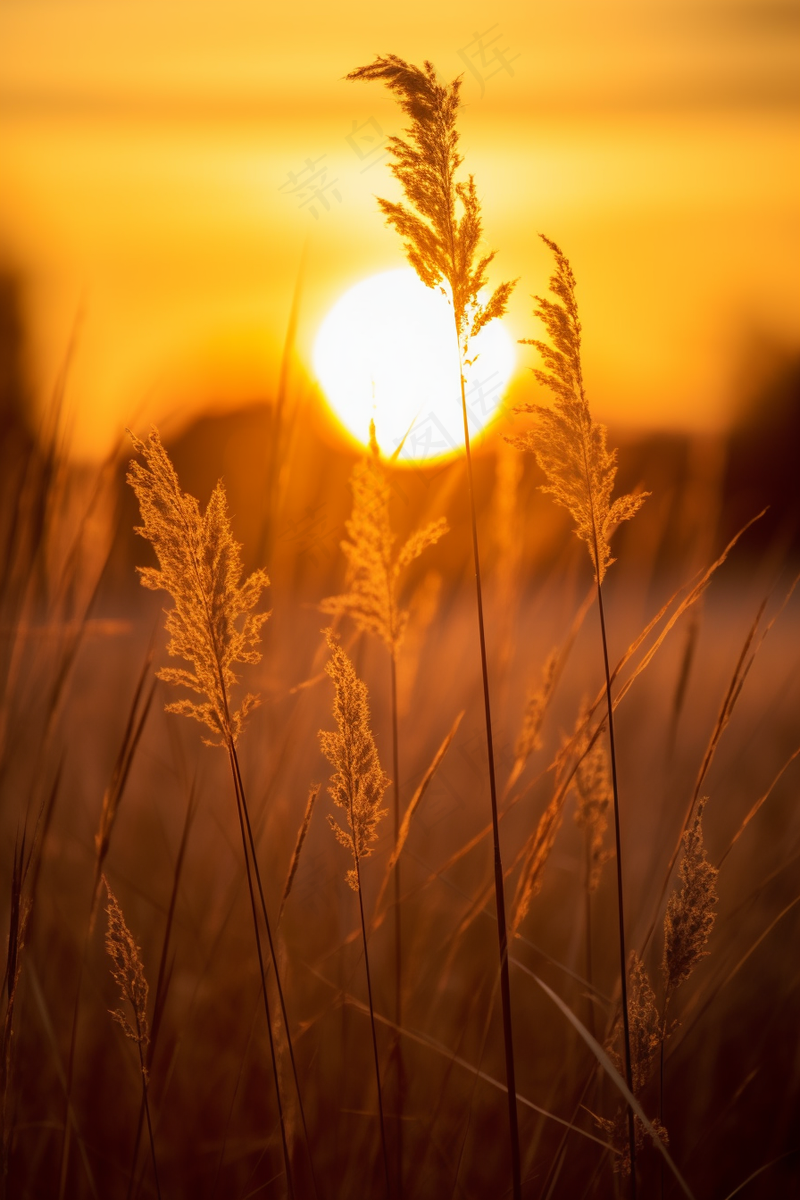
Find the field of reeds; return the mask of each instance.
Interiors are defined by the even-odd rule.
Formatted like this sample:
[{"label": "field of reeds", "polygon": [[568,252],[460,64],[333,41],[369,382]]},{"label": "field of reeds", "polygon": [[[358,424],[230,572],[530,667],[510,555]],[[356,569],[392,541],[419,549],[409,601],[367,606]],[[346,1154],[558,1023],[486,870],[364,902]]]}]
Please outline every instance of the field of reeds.
[{"label": "field of reeds", "polygon": [[[310,415],[322,401],[298,374],[278,399],[228,418],[206,418],[174,438],[136,429],[99,469],[70,463],[59,419],[68,366],[36,437],[8,417],[2,445],[0,708],[1,914],[7,938],[0,1087],[3,1194],[12,1197],[588,1197],[788,1198],[800,1184],[800,817],[797,805],[800,699],[796,532],[779,506],[786,480],[766,470],[761,486],[737,486],[733,442],[623,443],[616,466],[583,395],[574,282],[560,249],[552,242],[554,277],[530,320],[538,382],[507,406],[501,430],[466,458],[402,468],[373,443],[361,454],[336,448]],[[459,338],[467,346],[485,270],[465,218],[465,277],[451,279]],[[430,275],[436,255],[412,224],[385,208]],[[408,202],[437,226],[406,160]],[[479,204],[467,188],[457,197],[480,234]],[[423,134],[426,114],[406,95],[406,114]],[[503,310],[498,289],[485,319]]]}]

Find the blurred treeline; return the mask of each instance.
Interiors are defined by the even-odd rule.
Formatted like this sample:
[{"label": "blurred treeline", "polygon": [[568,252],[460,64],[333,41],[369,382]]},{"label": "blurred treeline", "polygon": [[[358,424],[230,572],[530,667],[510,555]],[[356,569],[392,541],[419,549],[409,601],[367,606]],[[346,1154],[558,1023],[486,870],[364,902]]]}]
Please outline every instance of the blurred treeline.
[{"label": "blurred treeline", "polygon": [[[732,386],[730,429],[717,435],[668,432],[637,435],[620,428],[610,429],[611,443],[619,446],[619,490],[643,488],[653,493],[641,521],[620,533],[629,567],[645,577],[698,567],[754,515],[768,509],[742,543],[736,560],[742,570],[753,560],[797,558],[800,553],[800,490],[797,486],[796,448],[800,443],[800,357],[762,345],[754,349]],[[205,503],[218,477],[224,478],[236,535],[243,544],[246,566],[264,562],[285,587],[311,600],[334,589],[342,568],[338,548],[352,501],[347,481],[359,450],[333,430],[316,387],[296,366],[281,404],[266,395],[245,408],[226,412],[222,395],[218,412],[169,421],[161,431],[185,489]],[[27,381],[25,333],[17,278],[0,272],[0,433],[2,440],[0,547],[6,583],[15,556],[34,556],[46,513],[20,513],[19,502],[25,494],[44,496],[45,489],[24,486],[64,465],[67,451],[61,408],[64,390],[69,387],[69,355],[46,403],[35,401]],[[450,582],[469,570],[466,504],[459,478],[464,466],[459,461],[394,471],[395,517],[400,533],[445,512],[455,533],[437,549],[439,568]],[[569,519],[539,494],[540,474],[531,457],[525,456],[523,469],[513,483],[514,527],[505,533],[517,540],[520,563],[535,561],[544,570],[562,553]],[[133,566],[146,550],[131,532],[137,516],[134,498],[123,484],[129,449],[121,429],[114,483],[101,498],[108,518],[113,517],[117,532],[96,600],[113,604],[129,591]],[[497,430],[476,456],[480,513],[495,531],[501,459],[508,454],[502,437],[515,432],[514,401],[536,386],[524,378],[513,386]],[[97,468],[75,463],[66,469],[87,487]]]}]

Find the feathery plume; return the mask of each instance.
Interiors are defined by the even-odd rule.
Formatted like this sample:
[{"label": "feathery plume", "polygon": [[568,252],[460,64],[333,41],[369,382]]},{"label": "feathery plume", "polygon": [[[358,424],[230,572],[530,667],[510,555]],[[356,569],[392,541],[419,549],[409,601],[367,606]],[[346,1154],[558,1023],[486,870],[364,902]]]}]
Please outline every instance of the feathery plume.
[{"label": "feathery plume", "polygon": [[531,902],[541,889],[543,872],[562,824],[564,804],[568,788],[557,774],[553,796],[544,811],[526,847],[524,864],[518,883],[514,900],[514,912],[511,925],[512,933],[518,931],[530,907]]},{"label": "feathery plume", "polygon": [[355,865],[346,873],[347,882],[354,891],[359,891],[358,863],[372,853],[372,843],[377,839],[377,825],[387,810],[380,807],[383,795],[390,782],[381,767],[370,725],[367,687],[357,676],[353,664],[329,628],[325,634],[331,655],[325,669],[336,687],[333,712],[338,727],[337,731],[319,731],[321,750],[335,769],[328,790],[336,805],[346,811],[348,830],[343,829],[330,815],[328,820],[339,842],[351,851]]},{"label": "feathery plume", "polygon": [[220,479],[202,516],[196,499],[180,489],[178,476],[154,428],[144,443],[131,434],[134,448],[145,460],[145,466],[133,459],[127,478],[137,497],[144,524],[135,531],[153,544],[160,568],[137,568],[144,587],[167,590],[176,606],[167,613],[166,628],[170,636],[168,652],[191,663],[193,670],[166,668],[157,673],[163,681],[187,687],[205,699],[200,704],[184,698],[166,706],[168,711],[190,716],[207,726],[227,746],[234,744],[241,731],[245,717],[258,700],[248,693],[237,710],[230,709],[230,692],[237,679],[233,667],[240,663],[257,664],[262,656],[258,648],[261,627],[270,614],[252,612],[269,582],[266,572],[259,568],[241,585],[242,565],[240,545],[234,540],[230,526],[224,485]]},{"label": "feathery plume", "polygon": [[506,786],[506,792],[520,776],[531,754],[541,747],[541,729],[550,701],[556,678],[556,670],[559,658],[559,650],[553,647],[544,664],[539,685],[529,691],[521,725],[514,751],[515,759],[509,780]]},{"label": "feathery plume", "polygon": [[478,257],[482,228],[479,199],[472,174],[466,182],[456,182],[456,174],[464,159],[458,152],[457,116],[459,109],[460,76],[447,85],[438,83],[432,62],[425,61],[420,68],[395,55],[386,55],[347,74],[348,81],[380,81],[386,84],[411,122],[405,131],[407,140],[394,136],[387,140],[395,160],[390,167],[403,189],[407,204],[377,199],[386,220],[403,237],[406,256],[424,284],[432,288],[447,283],[452,301],[459,344],[466,358],[469,339],[491,320],[504,314],[515,281],[500,284],[485,303],[478,298],[486,283],[486,271],[496,252]]},{"label": "feathery plume", "polygon": [[[652,1074],[653,1064],[662,1044],[663,1030],[656,1003],[656,998],[643,961],[634,950],[630,957],[628,972],[628,992],[633,1091],[638,1100]],[[631,1161],[626,1108],[619,1105],[613,1119],[594,1117],[598,1124],[608,1135],[618,1154],[614,1162],[614,1171],[628,1176],[631,1170]],[[638,1151],[644,1143],[645,1131],[640,1119],[635,1117],[635,1143]],[[667,1130],[657,1117],[650,1121],[666,1147],[669,1143]],[[623,1070],[622,1058],[613,1047],[609,1047],[610,1054],[619,1070]],[[614,1040],[620,1036],[622,1023],[618,1021],[615,1027]]]},{"label": "feathery plume", "polygon": [[591,705],[585,700],[576,724],[576,739],[574,747],[578,762],[573,782],[578,801],[574,819],[579,828],[585,830],[589,839],[589,891],[593,892],[598,886],[603,866],[612,855],[612,851],[603,849],[603,842],[608,823],[608,809],[613,797],[606,744],[599,736],[592,742],[589,732],[589,717]]},{"label": "feathery plume", "polygon": [[702,798],[699,802],[694,821],[684,835],[684,856],[679,869],[681,888],[673,893],[668,902],[664,925],[664,949],[662,965],[665,980],[667,996],[688,978],[700,960],[709,953],[705,948],[716,918],[713,906],[717,901],[716,883],[719,872],[709,861],[706,855],[702,827],[702,816],[706,801]]},{"label": "feathery plume", "polygon": [[313,811],[321,785],[313,784],[310,788],[306,807],[296,841],[280,904],[277,920],[279,922],[290,894],[299,863],[300,857],[310,824]]},{"label": "feathery plume", "polygon": [[547,479],[541,490],[552,495],[556,503],[568,509],[576,525],[576,532],[587,544],[597,579],[600,584],[613,560],[608,542],[617,524],[634,517],[649,493],[644,492],[611,499],[616,470],[616,450],[607,450],[607,429],[592,419],[584,389],[581,360],[581,327],[575,295],[575,279],[569,262],[556,243],[541,235],[556,258],[556,273],[550,278],[550,290],[557,298],[556,302],[537,296],[535,313],[544,323],[552,344],[533,339],[521,339],[539,350],[546,369],[534,368],[534,376],[556,396],[553,409],[536,404],[525,404],[516,411],[532,413],[538,418],[535,429],[513,440],[518,447],[533,452]]},{"label": "feathery plume", "polygon": [[348,562],[348,592],[322,600],[320,607],[327,614],[349,615],[359,629],[380,637],[390,652],[395,654],[402,640],[408,619],[408,611],[399,607],[398,596],[400,578],[404,570],[429,547],[435,544],[449,529],[445,518],[434,521],[412,534],[398,552],[394,553],[395,536],[391,528],[389,513],[389,487],[382,464],[373,420],[370,424],[370,454],[356,465],[352,471],[353,511],[345,527],[349,538],[340,544]]},{"label": "feathery plume", "polygon": [[[102,876],[108,897],[107,913],[108,921],[105,943],[106,949],[112,961],[112,976],[120,988],[122,1005],[110,1013],[122,1028],[126,1036],[141,1048],[146,1046],[149,1040],[149,1029],[147,1016],[148,986],[144,973],[141,952],[125,922],[120,906],[108,883],[107,878]],[[132,1009],[135,1026],[131,1021],[124,1007],[126,1001]]]}]

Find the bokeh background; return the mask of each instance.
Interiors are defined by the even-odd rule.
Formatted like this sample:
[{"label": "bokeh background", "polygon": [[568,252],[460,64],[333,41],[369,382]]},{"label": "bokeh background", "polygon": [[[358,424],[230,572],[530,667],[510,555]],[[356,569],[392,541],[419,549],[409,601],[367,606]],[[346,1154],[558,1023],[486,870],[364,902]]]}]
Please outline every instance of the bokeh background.
[{"label": "bokeh background", "polygon": [[343,82],[348,70],[390,51],[417,62],[430,57],[444,79],[463,73],[462,147],[483,199],[487,245],[498,250],[495,279],[520,276],[507,321],[514,337],[533,336],[530,295],[545,289],[551,263],[536,234],[544,231],[566,250],[579,279],[590,395],[596,412],[619,427],[720,432],[732,426],[746,404],[800,348],[798,99],[800,95],[800,16],[793,0],[629,0],[437,5],[411,0],[396,11],[359,0],[280,7],[255,3],[24,3],[2,0],[0,18],[0,270],[16,295],[25,342],[24,376],[37,405],[49,395],[77,321],[79,329],[68,389],[73,453],[81,458],[103,455],[127,423],[172,419],[181,426],[209,404],[221,410],[273,395],[291,298],[306,243],[307,257],[297,341],[298,368],[308,370],[314,335],[325,312],[346,287],[366,275],[403,264],[400,243],[376,213],[374,194],[394,195],[381,140],[400,129],[400,115],[384,88]]}]

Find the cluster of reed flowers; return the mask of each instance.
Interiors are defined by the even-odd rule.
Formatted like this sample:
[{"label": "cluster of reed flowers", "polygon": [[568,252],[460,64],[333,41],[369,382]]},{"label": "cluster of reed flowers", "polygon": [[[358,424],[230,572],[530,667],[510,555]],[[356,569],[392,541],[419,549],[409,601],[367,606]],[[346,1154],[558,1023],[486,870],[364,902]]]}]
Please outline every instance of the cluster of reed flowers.
[{"label": "cluster of reed flowers", "polygon": [[481,207],[473,175],[458,182],[456,177],[463,160],[458,150],[457,116],[459,111],[460,77],[445,85],[438,82],[433,64],[426,60],[421,68],[395,55],[388,55],[348,73],[347,80],[384,82],[409,120],[405,138],[391,136],[388,143],[393,159],[390,168],[403,189],[405,204],[379,199],[379,205],[387,221],[403,239],[405,254],[425,286],[442,289],[452,306],[454,334],[459,356],[459,377],[473,549],[494,850],[494,869],[509,1128],[512,1186],[515,1200],[521,1199],[521,1176],[503,868],[500,844],[497,793],[475,495],[463,369],[470,361],[470,342],[488,322],[504,314],[515,281],[498,284],[488,299],[481,298],[495,252],[479,253],[482,234]]},{"label": "cluster of reed flowers", "polygon": [[167,613],[168,654],[184,659],[193,668],[163,668],[156,673],[161,680],[187,688],[202,698],[200,703],[184,698],[166,705],[168,711],[192,717],[210,729],[218,742],[231,747],[241,732],[247,714],[257,702],[257,696],[247,693],[236,710],[231,707],[231,692],[237,681],[234,666],[260,662],[259,634],[270,613],[254,611],[269,580],[265,571],[259,568],[242,584],[241,548],[231,534],[224,484],[219,480],[202,515],[197,500],[181,490],[177,475],[155,429],[144,443],[131,434],[134,448],[146,462],[131,461],[128,480],[138,499],[143,523],[136,531],[153,545],[160,567],[137,567],[143,587],[169,592],[175,606]]},{"label": "cluster of reed flowers", "polygon": [[[631,1046],[634,1094],[640,1098],[653,1075],[656,1058],[660,1057],[662,1112],[650,1120],[665,1144],[669,1144],[668,1132],[663,1122],[663,1093],[664,1045],[677,1025],[668,1020],[668,1006],[676,990],[687,981],[697,966],[709,953],[707,946],[716,918],[714,907],[717,902],[716,884],[719,872],[709,861],[705,849],[702,824],[705,801],[701,799],[691,825],[682,837],[684,851],[679,870],[680,885],[669,897],[663,923],[663,951],[661,961],[661,973],[663,981],[663,1001],[659,1012],[656,994],[642,959],[635,951],[631,953],[629,968]],[[618,1153],[614,1163],[615,1170],[627,1175],[631,1170],[631,1156],[624,1132],[625,1114],[619,1107],[613,1119],[598,1118],[598,1122],[609,1136]],[[640,1148],[644,1139],[644,1128],[636,1117],[636,1147]]]},{"label": "cluster of reed flowers", "polygon": [[388,810],[380,808],[384,793],[390,782],[381,767],[370,724],[366,685],[357,676],[352,663],[329,629],[326,634],[331,656],[324,668],[335,685],[334,714],[337,724],[337,731],[321,731],[319,735],[321,748],[335,770],[329,786],[329,792],[335,804],[344,811],[348,828],[344,829],[332,816],[328,818],[337,840],[351,852],[354,864],[346,873],[347,884],[356,892],[360,892],[360,865],[364,858],[372,854],[378,823]]}]

